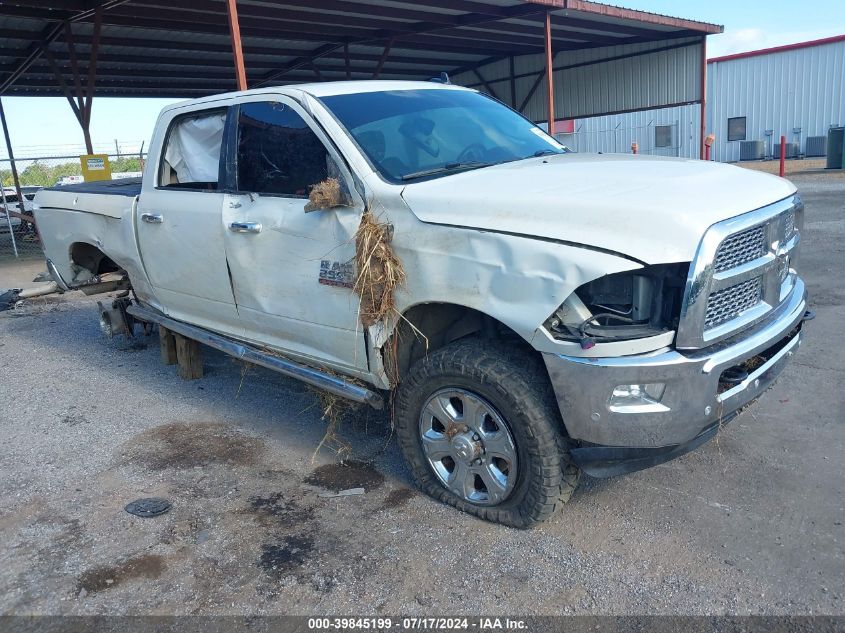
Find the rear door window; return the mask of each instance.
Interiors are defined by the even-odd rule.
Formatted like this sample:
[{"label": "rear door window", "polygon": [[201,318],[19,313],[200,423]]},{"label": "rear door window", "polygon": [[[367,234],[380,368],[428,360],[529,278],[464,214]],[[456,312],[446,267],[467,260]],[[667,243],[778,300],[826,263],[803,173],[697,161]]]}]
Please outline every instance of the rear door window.
[{"label": "rear door window", "polygon": [[218,189],[221,150],[226,118],[226,109],[219,109],[181,116],[172,122],[167,137],[160,165],[159,187],[201,190],[214,190]]}]

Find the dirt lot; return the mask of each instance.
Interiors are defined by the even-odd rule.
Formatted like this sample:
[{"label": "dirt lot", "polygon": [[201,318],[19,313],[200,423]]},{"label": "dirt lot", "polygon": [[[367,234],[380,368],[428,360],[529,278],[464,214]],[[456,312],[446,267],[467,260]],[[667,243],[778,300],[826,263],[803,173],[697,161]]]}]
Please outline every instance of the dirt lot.
[{"label": "dirt lot", "polygon": [[[845,614],[844,518],[845,376],[845,178],[827,174],[796,179],[808,205],[802,265],[818,318],[808,326],[806,342],[781,379],[757,406],[733,422],[718,439],[689,455],[654,469],[611,480],[586,480],[562,513],[529,533],[483,523],[415,493],[389,433],[376,416],[359,418],[342,433],[358,465],[335,467],[331,450],[313,456],[325,430],[313,395],[301,385],[257,368],[246,370],[226,357],[208,352],[205,379],[185,383],[159,361],[158,340],[107,342],[98,331],[93,298],[68,296],[57,301],[36,301],[0,317],[0,539],[0,614],[161,614],[378,613],[389,614],[510,613]],[[174,505],[168,514],[152,519],[135,518],[122,510],[130,500],[149,496],[167,497]],[[364,496],[329,499],[318,496],[322,491],[358,486],[366,488]],[[11,270],[1,270],[0,287],[11,285]]]},{"label": "dirt lot", "polygon": [[[820,170],[824,170],[826,166],[826,158],[805,158],[801,159],[789,159],[785,160],[785,174],[788,176],[803,177],[802,172],[816,172]],[[733,163],[738,166],[759,171],[763,171],[777,175],[779,172],[779,160],[773,159],[774,160],[754,161],[744,161]]]}]

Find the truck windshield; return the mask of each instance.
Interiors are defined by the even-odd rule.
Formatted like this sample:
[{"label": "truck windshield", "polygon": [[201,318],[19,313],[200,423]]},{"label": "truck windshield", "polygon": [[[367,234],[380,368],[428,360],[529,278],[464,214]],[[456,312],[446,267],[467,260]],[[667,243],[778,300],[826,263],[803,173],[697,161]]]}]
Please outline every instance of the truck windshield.
[{"label": "truck windshield", "polygon": [[519,114],[491,98],[472,91],[445,89],[415,89],[348,94],[323,97],[321,101],[345,127],[378,171],[386,178],[394,182],[406,182],[418,179],[439,177],[452,173],[548,154],[565,153],[565,148],[549,135]]}]

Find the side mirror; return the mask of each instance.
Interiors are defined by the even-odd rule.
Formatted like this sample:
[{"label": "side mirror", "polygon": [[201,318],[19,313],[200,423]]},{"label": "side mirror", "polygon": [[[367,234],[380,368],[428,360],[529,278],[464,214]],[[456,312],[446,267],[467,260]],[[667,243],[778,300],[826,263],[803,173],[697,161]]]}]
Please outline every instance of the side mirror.
[{"label": "side mirror", "polygon": [[331,157],[327,155],[327,178],[322,181],[311,186],[308,203],[303,207],[306,213],[319,210],[328,210],[340,207],[352,207],[354,203],[345,181],[335,162]]}]

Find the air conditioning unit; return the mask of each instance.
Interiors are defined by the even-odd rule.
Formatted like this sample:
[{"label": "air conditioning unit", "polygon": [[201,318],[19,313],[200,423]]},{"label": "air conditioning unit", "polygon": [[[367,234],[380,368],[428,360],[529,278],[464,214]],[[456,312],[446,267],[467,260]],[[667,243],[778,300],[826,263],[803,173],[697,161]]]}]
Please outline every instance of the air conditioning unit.
[{"label": "air conditioning unit", "polygon": [[762,160],[764,157],[764,142],[761,140],[755,140],[751,141],[740,141],[740,161],[751,160]]},{"label": "air conditioning unit", "polygon": [[[788,159],[792,158],[796,158],[800,155],[799,144],[797,143],[785,143],[785,157]],[[780,143],[774,143],[774,158],[779,160],[780,156]]]},{"label": "air conditioning unit", "polygon": [[808,157],[824,157],[827,153],[827,136],[811,136],[806,138],[806,148],[805,155]]}]

